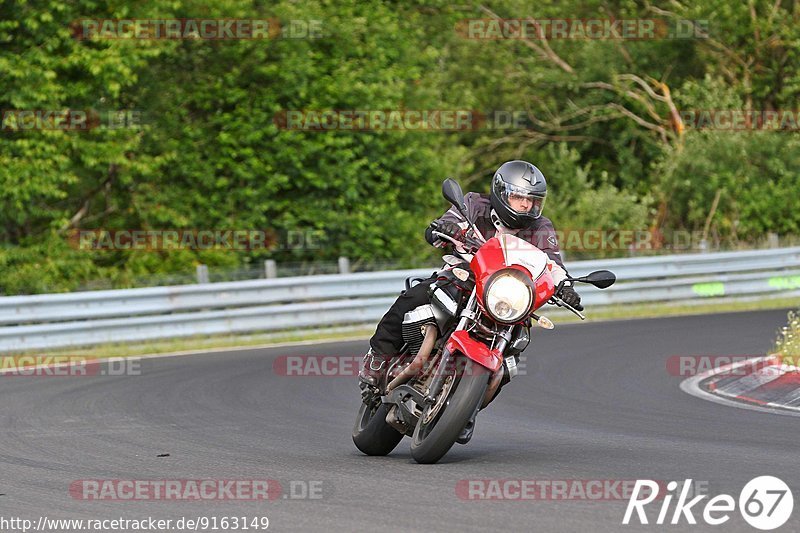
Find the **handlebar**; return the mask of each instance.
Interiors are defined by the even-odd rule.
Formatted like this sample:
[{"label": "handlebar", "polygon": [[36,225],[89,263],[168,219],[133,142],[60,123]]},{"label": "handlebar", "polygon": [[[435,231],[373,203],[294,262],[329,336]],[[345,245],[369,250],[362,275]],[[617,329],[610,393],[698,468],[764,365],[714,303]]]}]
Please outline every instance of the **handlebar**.
[{"label": "handlebar", "polygon": [[569,281],[574,285],[574,281],[577,281],[573,278],[569,277],[560,282],[556,288],[555,292],[548,302],[559,307],[563,307],[567,309],[583,320],[586,318],[583,314],[565,302],[559,297],[555,295],[560,293],[561,289],[564,287],[566,282]]},{"label": "handlebar", "polygon": [[582,320],[585,320],[586,317],[580,312],[556,296],[553,296],[548,303],[550,303],[559,307],[563,307],[567,309],[573,313],[577,316]]},{"label": "handlebar", "polygon": [[459,235],[454,235],[444,231],[444,228],[441,227],[435,219],[430,226],[434,229],[433,234],[438,237],[442,237],[453,244],[462,248],[469,253],[475,253],[484,243],[468,233],[468,230],[459,231]]},{"label": "handlebar", "polygon": [[474,254],[480,247],[480,245],[468,242],[461,241],[452,237],[448,234],[438,231],[434,230],[433,235],[438,237],[441,239],[449,242],[455,246],[464,250],[464,253]]}]

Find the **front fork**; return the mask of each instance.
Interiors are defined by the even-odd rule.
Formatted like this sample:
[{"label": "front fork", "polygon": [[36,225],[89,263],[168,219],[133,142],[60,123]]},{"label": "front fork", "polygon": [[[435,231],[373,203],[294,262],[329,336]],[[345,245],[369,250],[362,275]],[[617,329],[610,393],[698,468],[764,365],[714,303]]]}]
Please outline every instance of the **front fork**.
[{"label": "front fork", "polygon": [[[446,374],[447,366],[450,362],[453,354],[448,351],[445,343],[445,347],[425,396],[424,401],[427,405],[433,405],[441,392]],[[476,289],[474,288],[461,314],[461,317],[454,331],[466,329],[468,322],[476,319]],[[509,326],[499,334],[499,339],[494,347],[499,354],[503,354],[511,338],[511,333],[514,326]],[[502,374],[502,364],[498,371]]]}]

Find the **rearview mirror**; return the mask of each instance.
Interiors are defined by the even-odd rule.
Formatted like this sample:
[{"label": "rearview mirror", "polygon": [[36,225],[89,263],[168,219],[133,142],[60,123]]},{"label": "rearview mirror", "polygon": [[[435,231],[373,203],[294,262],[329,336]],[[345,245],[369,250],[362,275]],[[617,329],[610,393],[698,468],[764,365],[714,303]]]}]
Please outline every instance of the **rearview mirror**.
[{"label": "rearview mirror", "polygon": [[591,284],[600,289],[604,289],[609,287],[614,284],[616,280],[616,276],[613,272],[606,270],[601,270],[590,273],[586,276],[577,279],[577,281],[583,282]]},{"label": "rearview mirror", "polygon": [[442,194],[450,203],[454,205],[459,212],[466,218],[466,206],[464,203],[464,196],[460,185],[453,178],[447,178],[442,185]]}]

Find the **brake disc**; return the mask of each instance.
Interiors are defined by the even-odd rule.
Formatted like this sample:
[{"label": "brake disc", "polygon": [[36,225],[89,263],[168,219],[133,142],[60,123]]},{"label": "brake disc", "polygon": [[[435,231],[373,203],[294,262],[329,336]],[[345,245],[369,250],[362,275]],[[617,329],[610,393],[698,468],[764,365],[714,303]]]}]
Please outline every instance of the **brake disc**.
[{"label": "brake disc", "polygon": [[451,388],[454,382],[454,377],[451,375],[446,377],[442,387],[442,389],[435,403],[423,413],[423,423],[426,424],[433,420],[446,402]]}]

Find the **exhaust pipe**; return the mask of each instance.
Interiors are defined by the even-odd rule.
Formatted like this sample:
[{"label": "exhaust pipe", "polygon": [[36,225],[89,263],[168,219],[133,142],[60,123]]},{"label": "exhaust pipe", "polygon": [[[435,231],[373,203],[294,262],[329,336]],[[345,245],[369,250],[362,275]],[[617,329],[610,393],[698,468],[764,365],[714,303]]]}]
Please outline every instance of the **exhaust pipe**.
[{"label": "exhaust pipe", "polygon": [[437,336],[437,327],[433,324],[427,324],[423,326],[425,330],[424,337],[421,347],[414,359],[407,367],[402,370],[400,374],[391,381],[387,387],[387,394],[391,392],[396,387],[403,384],[416,375],[423,367],[429,358]]}]

